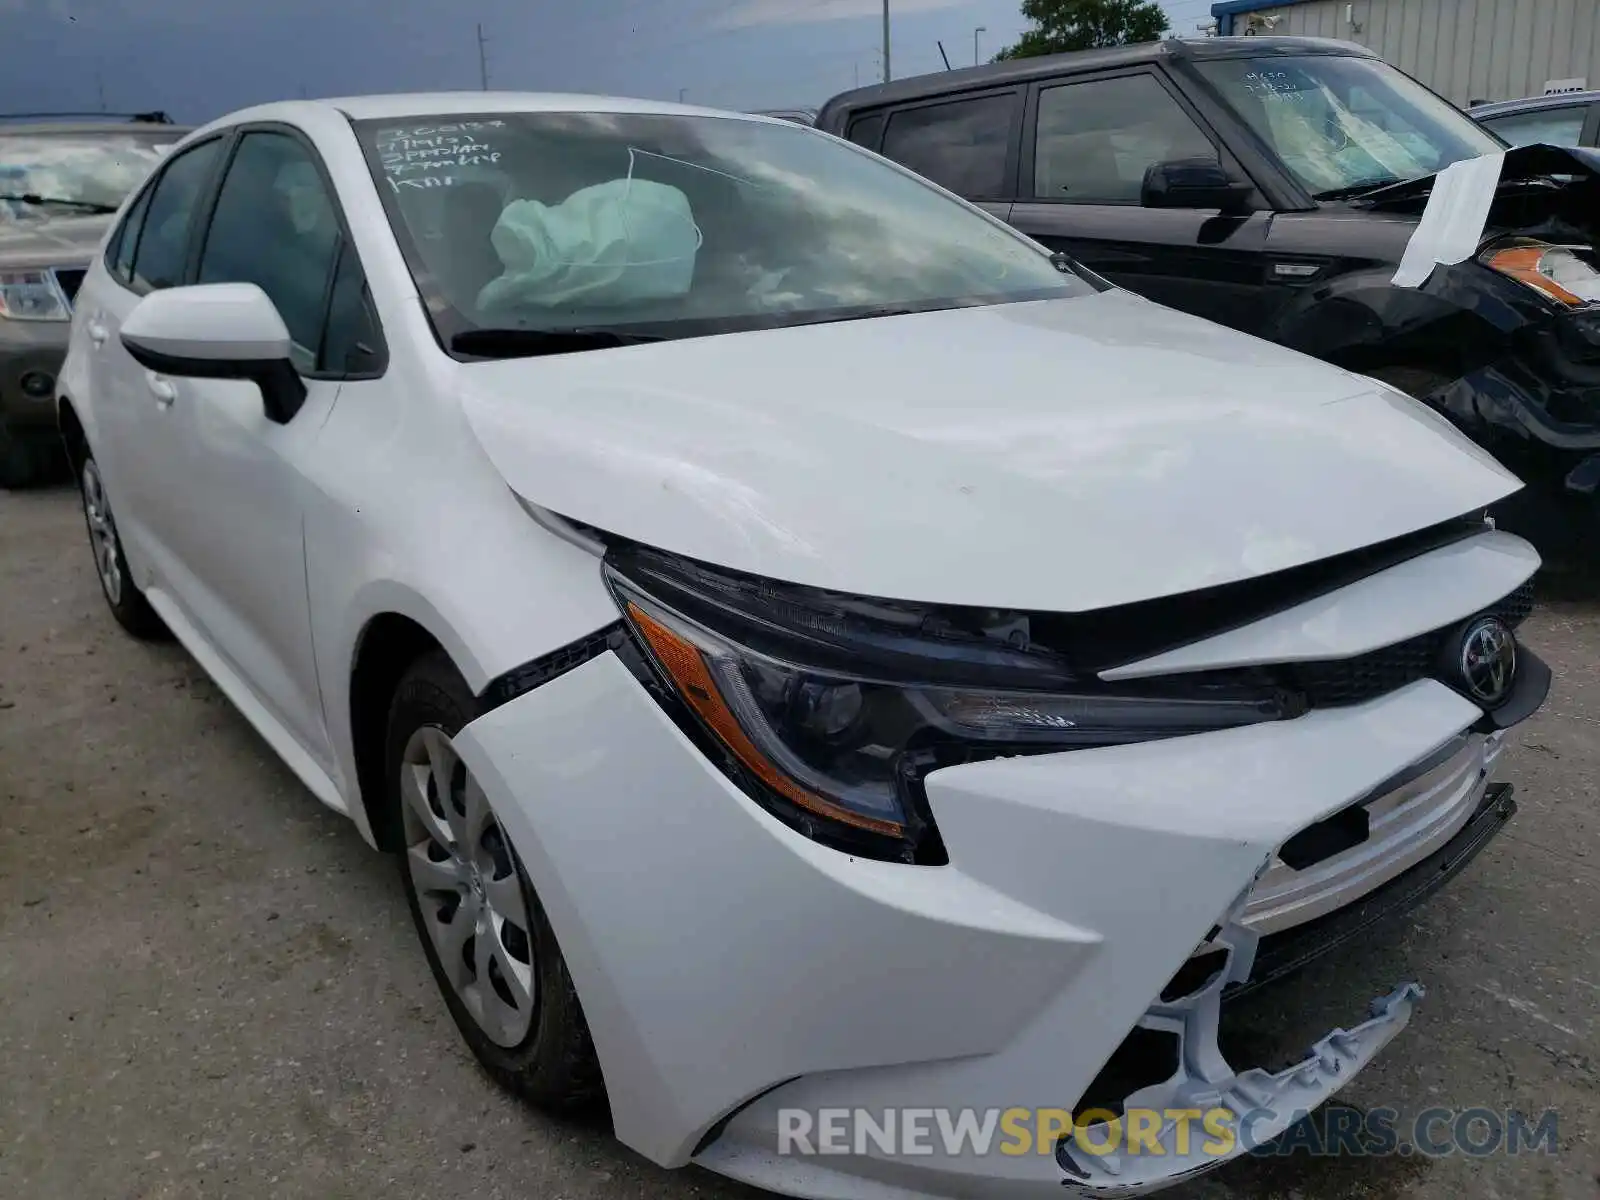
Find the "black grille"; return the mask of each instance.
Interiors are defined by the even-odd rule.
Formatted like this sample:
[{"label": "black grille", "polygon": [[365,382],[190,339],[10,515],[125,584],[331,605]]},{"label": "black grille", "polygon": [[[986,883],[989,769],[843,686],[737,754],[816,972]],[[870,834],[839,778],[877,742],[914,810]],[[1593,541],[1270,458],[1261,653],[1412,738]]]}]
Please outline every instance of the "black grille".
[{"label": "black grille", "polygon": [[57,269],[54,273],[57,282],[69,304],[73,303],[87,273],[86,269]]},{"label": "black grille", "polygon": [[[1450,639],[1460,622],[1351,659],[1284,665],[1270,670],[1278,683],[1303,697],[1310,707],[1318,708],[1357,704],[1376,698],[1437,673]],[[1496,615],[1515,628],[1527,617],[1534,604],[1532,580],[1479,615]]]}]

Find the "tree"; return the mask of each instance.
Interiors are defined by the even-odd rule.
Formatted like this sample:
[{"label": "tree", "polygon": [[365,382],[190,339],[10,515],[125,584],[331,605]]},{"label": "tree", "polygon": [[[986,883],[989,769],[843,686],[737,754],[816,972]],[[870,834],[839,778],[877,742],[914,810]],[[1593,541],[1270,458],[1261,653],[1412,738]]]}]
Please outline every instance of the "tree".
[{"label": "tree", "polygon": [[1022,0],[1021,13],[1036,26],[1025,32],[1019,42],[995,55],[995,61],[1044,55],[1077,50],[1154,41],[1159,39],[1167,28],[1167,17],[1159,5],[1151,0]]}]

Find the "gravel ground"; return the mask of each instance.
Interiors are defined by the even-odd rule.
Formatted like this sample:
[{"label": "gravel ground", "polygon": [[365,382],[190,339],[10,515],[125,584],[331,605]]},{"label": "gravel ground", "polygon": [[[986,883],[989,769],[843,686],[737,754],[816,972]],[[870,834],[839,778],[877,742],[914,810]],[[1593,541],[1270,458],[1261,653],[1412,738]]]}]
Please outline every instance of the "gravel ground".
[{"label": "gravel ground", "polygon": [[[116,629],[99,596],[72,493],[0,494],[0,1098],[0,1197],[48,1200],[417,1196],[606,1198],[758,1197],[697,1169],[665,1173],[624,1150],[602,1128],[556,1124],[500,1096],[475,1069],[450,1023],[417,947],[393,866],[304,791],[180,648],[136,644]],[[1279,1159],[1231,1164],[1181,1200],[1233,1197],[1591,1200],[1600,1193],[1600,932],[1600,829],[1593,781],[1600,777],[1600,604],[1552,597],[1531,617],[1526,637],[1558,673],[1545,711],[1517,732],[1504,769],[1523,807],[1509,829],[1455,882],[1409,918],[1275,992],[1271,1006],[1324,1030],[1360,1017],[1367,999],[1404,977],[1423,979],[1430,992],[1410,1030],[1343,1094],[1353,1106],[1558,1109],[1560,1153],[1485,1158]]]}]

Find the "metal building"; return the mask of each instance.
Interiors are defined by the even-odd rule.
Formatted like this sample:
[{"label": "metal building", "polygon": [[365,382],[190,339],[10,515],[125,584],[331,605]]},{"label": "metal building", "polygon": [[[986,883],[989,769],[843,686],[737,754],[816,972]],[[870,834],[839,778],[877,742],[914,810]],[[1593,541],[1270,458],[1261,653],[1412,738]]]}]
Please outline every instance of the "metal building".
[{"label": "metal building", "polygon": [[1547,91],[1600,88],[1600,4],[1595,0],[1222,0],[1211,8],[1220,35],[1259,33],[1286,36],[1317,36],[1357,42],[1371,49],[1458,105],[1542,94]]}]

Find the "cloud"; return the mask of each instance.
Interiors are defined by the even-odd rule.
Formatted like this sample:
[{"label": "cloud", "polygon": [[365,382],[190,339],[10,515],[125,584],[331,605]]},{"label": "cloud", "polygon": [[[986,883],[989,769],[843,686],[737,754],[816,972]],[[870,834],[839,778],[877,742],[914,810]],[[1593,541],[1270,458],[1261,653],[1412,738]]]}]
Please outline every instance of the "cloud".
[{"label": "cloud", "polygon": [[[746,28],[765,25],[796,24],[856,19],[881,16],[883,0],[740,0],[736,4],[718,17],[713,23],[717,27],[727,29]],[[892,16],[960,7],[967,0],[892,0]]]}]

